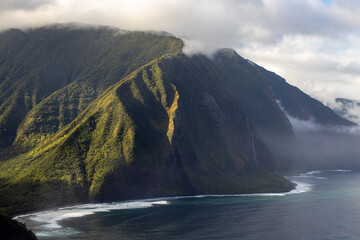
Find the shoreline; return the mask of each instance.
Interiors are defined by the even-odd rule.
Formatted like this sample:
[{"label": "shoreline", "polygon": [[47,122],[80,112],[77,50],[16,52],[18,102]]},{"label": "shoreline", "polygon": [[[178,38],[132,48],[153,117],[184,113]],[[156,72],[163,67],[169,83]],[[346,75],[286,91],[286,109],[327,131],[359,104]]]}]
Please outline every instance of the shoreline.
[{"label": "shoreline", "polygon": [[15,220],[26,223],[30,226],[32,221],[36,227],[30,227],[38,237],[50,237],[52,232],[73,231],[73,229],[62,225],[61,221],[73,218],[78,218],[99,213],[122,210],[139,209],[170,205],[172,201],[187,199],[218,198],[242,197],[253,198],[259,197],[272,198],[285,197],[290,195],[303,193],[312,191],[312,186],[313,185],[298,181],[292,181],[287,177],[285,178],[295,184],[295,188],[287,192],[275,193],[254,193],[232,194],[210,194],[196,195],[182,196],[164,197],[156,198],[138,199],[123,201],[108,203],[86,203],[69,205],[40,211],[23,214],[21,214],[14,216]]},{"label": "shoreline", "polygon": [[[102,207],[102,209],[93,212],[92,214],[98,212],[105,212],[118,209],[114,206],[121,204],[146,203],[154,205],[166,205],[165,202],[175,200],[189,199],[210,198],[242,197],[279,197],[311,191],[311,185],[297,181],[292,181],[296,186],[291,190],[287,192],[273,193],[250,193],[228,194],[204,194],[194,195],[180,196],[162,197],[154,198],[136,199],[128,200],[113,202],[84,203],[76,204],[72,204],[64,206],[61,206],[49,209],[45,209],[40,211],[35,211],[16,215],[12,218],[19,219],[27,217],[34,216],[41,214],[60,212],[66,210],[70,210],[78,208],[83,209],[88,209],[92,207],[90,206]],[[68,218],[75,217],[79,217],[77,216],[68,216]],[[139,206],[134,208],[140,208]]]},{"label": "shoreline", "polygon": [[217,197],[238,197],[245,196],[243,197],[250,196],[283,196],[288,194],[293,191],[295,191],[298,187],[296,182],[290,180],[285,176],[281,176],[292,183],[292,188],[287,191],[271,192],[264,192],[242,193],[230,193],[226,194],[218,193],[204,194],[188,195],[166,196],[143,198],[126,199],[117,201],[107,202],[106,201],[92,202],[87,201],[81,202],[76,202],[68,204],[61,205],[25,212],[13,214],[9,216],[14,219],[18,219],[20,217],[28,216],[33,215],[44,212],[57,211],[62,209],[71,208],[76,206],[80,206],[102,204],[109,204],[107,205],[120,203],[139,202],[149,202],[159,200],[175,200],[196,198]]},{"label": "shoreline", "polygon": [[52,207],[47,209],[31,211],[17,214],[10,216],[15,219],[27,216],[34,215],[39,213],[53,211],[57,211],[63,209],[71,208],[76,206],[80,206],[102,204],[115,204],[119,203],[142,202],[161,201],[172,200],[204,198],[217,197],[235,197],[266,196],[284,196],[293,194],[301,193],[305,191],[298,192],[304,185],[302,184],[308,185],[298,181],[293,181],[288,178],[293,177],[302,177],[311,176],[322,173],[327,172],[351,172],[354,170],[344,169],[327,169],[325,170],[312,170],[305,173],[299,173],[299,175],[283,176],[286,179],[294,184],[294,186],[291,190],[284,192],[262,192],[248,193],[226,194],[207,194],[189,195],[169,196],[149,198],[144,198],[124,200],[117,201],[111,202],[82,202]]},{"label": "shoreline", "polygon": [[[44,211],[21,216],[18,216],[20,221],[26,222],[30,228],[35,232],[39,239],[45,238],[50,239],[55,236],[61,236],[65,237],[80,234],[84,234],[82,228],[77,225],[77,222],[86,224],[87,221],[99,218],[106,218],[115,215],[122,215],[134,211],[157,213],[161,213],[170,209],[182,207],[190,205],[192,206],[196,205],[201,206],[208,204],[221,204],[230,202],[236,204],[240,204],[253,202],[267,205],[279,205],[271,203],[298,203],[300,199],[310,199],[322,192],[317,191],[317,185],[324,186],[329,185],[318,177],[324,177],[331,180],[331,178],[337,176],[337,172],[342,175],[345,174],[351,178],[352,174],[346,174],[354,170],[324,170],[308,171],[302,174],[304,176],[286,176],[287,179],[297,185],[295,189],[291,191],[280,193],[231,194],[214,194],[152,198],[137,200],[133,200],[109,203],[85,204],[81,204],[64,207],[51,211]],[[148,210],[139,210],[142,208],[148,208]],[[183,199],[194,199],[192,200],[181,200]],[[295,194],[306,193],[299,195]],[[157,207],[152,209],[150,207]]]}]

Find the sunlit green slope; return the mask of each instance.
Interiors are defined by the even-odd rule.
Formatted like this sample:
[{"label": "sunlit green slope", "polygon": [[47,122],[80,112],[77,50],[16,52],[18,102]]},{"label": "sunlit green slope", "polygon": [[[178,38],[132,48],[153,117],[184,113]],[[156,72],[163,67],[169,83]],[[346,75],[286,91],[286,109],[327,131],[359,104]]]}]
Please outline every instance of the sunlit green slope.
[{"label": "sunlit green slope", "polygon": [[19,149],[27,149],[34,146],[57,131],[70,122],[92,102],[103,91],[136,69],[153,60],[165,54],[171,54],[180,52],[183,44],[179,39],[166,35],[142,32],[129,32],[113,28],[105,27],[77,26],[79,25],[56,25],[23,31],[14,29],[0,33],[0,148],[9,146],[15,141]]},{"label": "sunlit green slope", "polygon": [[244,106],[252,103],[242,103],[233,89],[242,87],[236,85],[237,80],[224,77],[222,69],[216,66],[215,62],[204,56],[187,57],[180,54],[157,59],[132,73],[105,91],[70,123],[62,128],[54,135],[26,153],[2,162],[0,168],[2,205],[5,210],[13,212],[83,201],[111,201],[125,199],[162,196],[215,193],[277,192],[292,189],[292,184],[286,180],[271,173],[265,169],[275,168],[277,164],[270,153],[258,139]]},{"label": "sunlit green slope", "polygon": [[290,190],[293,186],[289,181],[273,173],[289,168],[289,156],[273,153],[264,145],[261,133],[271,133],[279,141],[292,138],[292,126],[277,102],[278,99],[288,112],[302,119],[313,116],[320,119],[322,124],[352,124],[335,115],[321,104],[285,82],[278,76],[244,59],[230,49],[222,49],[210,57],[199,55],[187,56],[182,53],[183,41],[165,34],[123,31],[106,27],[80,27],[76,25],[55,25],[26,31],[10,30],[0,33],[0,209],[10,213],[20,212],[81,202],[98,201],[114,201],[126,199],[195,194],[277,192]]}]

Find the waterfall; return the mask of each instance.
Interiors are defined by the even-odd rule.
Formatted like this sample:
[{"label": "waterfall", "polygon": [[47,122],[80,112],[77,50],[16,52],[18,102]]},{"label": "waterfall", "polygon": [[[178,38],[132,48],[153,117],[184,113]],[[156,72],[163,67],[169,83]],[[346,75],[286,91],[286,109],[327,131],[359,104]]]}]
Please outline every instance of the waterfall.
[{"label": "waterfall", "polygon": [[255,143],[254,131],[250,126],[250,125],[249,121],[247,117],[245,117],[247,128],[250,132],[251,130],[251,148],[253,156],[254,161],[257,166],[259,166],[259,164],[256,156]]},{"label": "waterfall", "polygon": [[247,117],[245,117],[247,128],[248,129],[250,129],[250,126],[249,121]]},{"label": "waterfall", "polygon": [[252,148],[253,158],[255,162],[255,163],[258,167],[259,165],[256,155],[255,145],[254,142],[255,144],[254,133],[255,132],[251,131],[251,142],[252,146],[251,146]]}]

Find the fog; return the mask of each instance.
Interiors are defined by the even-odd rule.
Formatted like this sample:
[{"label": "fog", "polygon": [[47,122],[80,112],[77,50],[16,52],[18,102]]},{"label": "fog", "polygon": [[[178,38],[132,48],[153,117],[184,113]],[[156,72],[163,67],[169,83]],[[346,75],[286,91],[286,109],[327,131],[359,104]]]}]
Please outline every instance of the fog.
[{"label": "fog", "polygon": [[280,135],[276,133],[264,132],[258,133],[270,149],[271,149],[275,156],[285,162],[290,162],[286,171],[301,171],[321,169],[360,169],[360,126],[351,127],[339,126],[326,126],[319,124],[313,119],[305,121],[286,114],[293,128],[293,136]]},{"label": "fog", "polygon": [[360,101],[356,100],[342,99],[338,99],[329,102],[325,102],[325,104],[345,118],[349,120],[358,124],[360,124]]}]

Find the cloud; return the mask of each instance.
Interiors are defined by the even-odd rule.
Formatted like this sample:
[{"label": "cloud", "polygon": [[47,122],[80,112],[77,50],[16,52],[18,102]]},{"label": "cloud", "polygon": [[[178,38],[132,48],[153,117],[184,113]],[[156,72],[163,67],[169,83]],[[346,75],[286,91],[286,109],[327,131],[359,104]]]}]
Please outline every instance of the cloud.
[{"label": "cloud", "polygon": [[287,116],[293,127],[295,135],[295,139],[288,141],[292,143],[289,147],[296,165],[305,166],[314,169],[318,168],[322,169],[345,168],[360,168],[360,162],[358,158],[360,154],[359,143],[360,145],[360,127],[358,126],[349,127],[331,126],[324,126],[317,123],[313,120],[304,121],[290,116]]},{"label": "cloud", "polygon": [[22,10],[33,10],[42,6],[51,4],[55,1],[53,0],[10,0],[8,1],[1,1],[0,4],[0,12],[8,11],[13,12],[11,11]]},{"label": "cloud", "polygon": [[166,31],[185,39],[185,50],[191,53],[204,52],[208,53],[219,47],[231,47],[235,49],[243,56],[283,76],[291,83],[299,87],[308,93],[324,101],[329,101],[337,97],[356,98],[360,89],[360,20],[360,2],[356,0],[249,0],[102,0],[14,0],[0,2],[0,30],[12,27],[31,27],[54,23],[78,22],[92,24],[108,25],[130,30],[147,30]]},{"label": "cloud", "polygon": [[360,126],[354,126],[350,127],[344,126],[325,126],[318,123],[314,117],[307,120],[303,120],[292,116],[287,113],[279,101],[277,101],[278,105],[282,109],[292,126],[294,135],[290,136],[282,136],[276,133],[268,132],[257,133],[265,143],[272,151],[274,155],[281,159],[292,160],[292,166],[298,171],[301,169],[306,170],[315,169],[360,168],[360,163],[359,159],[360,153]]},{"label": "cloud", "polygon": [[360,124],[360,101],[344,99],[336,99],[335,101],[327,102],[327,105],[331,108],[337,113],[341,116],[345,118],[358,124]]},{"label": "cloud", "polygon": [[316,121],[313,117],[309,120],[304,120],[294,117],[290,115],[286,114],[286,115],[290,122],[292,126],[293,130],[296,135],[299,135],[310,132],[315,133],[325,132],[331,134],[347,134],[354,135],[360,137],[360,126],[325,126],[318,123]]},{"label": "cloud", "polygon": [[188,55],[200,54],[204,54],[208,56],[212,56],[218,49],[215,45],[212,45],[202,41],[196,40],[195,40],[185,37],[182,38],[184,45],[183,52]]},{"label": "cloud", "polygon": [[[300,135],[304,133],[311,132],[324,132],[336,134],[351,134],[360,136],[360,125],[350,126],[323,125],[317,122],[316,118],[312,117],[311,116],[308,120],[304,120],[291,115],[287,112],[285,108],[282,104],[280,100],[275,100],[279,107],[288,119],[292,126],[293,131],[295,135]],[[357,119],[360,113],[360,102],[345,100],[346,102],[339,100],[329,103],[333,109],[337,109],[339,113],[340,112],[344,112],[344,115],[352,116],[349,114],[355,114],[352,117]],[[350,117],[346,119],[349,119],[350,121],[354,119],[351,119]]]}]

